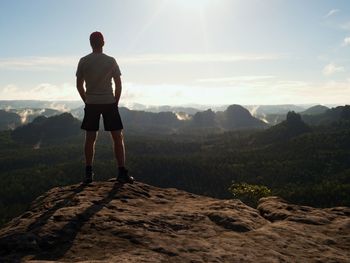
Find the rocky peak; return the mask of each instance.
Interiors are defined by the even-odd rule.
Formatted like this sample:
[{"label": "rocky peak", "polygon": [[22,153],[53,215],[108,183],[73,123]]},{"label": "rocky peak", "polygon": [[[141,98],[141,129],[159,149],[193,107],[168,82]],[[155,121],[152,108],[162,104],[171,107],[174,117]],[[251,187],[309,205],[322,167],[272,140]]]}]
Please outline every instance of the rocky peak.
[{"label": "rocky peak", "polygon": [[239,105],[233,104],[234,105],[230,105],[225,111],[228,117],[237,118],[250,118],[252,117],[249,111],[243,107]]},{"label": "rocky peak", "polygon": [[199,127],[212,127],[217,125],[216,120],[216,114],[210,109],[208,109],[208,110],[200,112],[198,112],[194,115],[192,120],[194,125],[198,126]]},{"label": "rocky peak", "polygon": [[302,122],[301,115],[294,112],[295,111],[291,111],[287,113],[286,119],[287,123],[292,124],[296,124]]},{"label": "rocky peak", "polygon": [[225,128],[231,129],[244,128],[261,128],[266,126],[266,124],[262,121],[252,116],[249,111],[245,108],[239,105],[233,104],[235,105],[231,105],[223,112],[224,116],[224,124]]},{"label": "rocky peak", "polygon": [[118,185],[114,180],[106,182],[95,182],[88,186],[76,185],[54,188],[35,200],[28,211],[10,222],[0,230],[0,262],[10,262],[44,260],[61,261],[128,262],[348,262],[350,255],[350,208],[343,207],[324,209],[289,204],[278,197],[261,198],[257,209],[252,208],[237,200],[222,200],[201,196],[170,188],[166,189],[158,188],[142,183],[131,185]]},{"label": "rocky peak", "polygon": [[297,135],[301,134],[305,132],[309,132],[310,131],[310,127],[302,120],[301,115],[296,113],[293,111],[287,113],[287,117],[285,123],[281,122],[282,126],[284,123],[285,125],[293,135]]}]

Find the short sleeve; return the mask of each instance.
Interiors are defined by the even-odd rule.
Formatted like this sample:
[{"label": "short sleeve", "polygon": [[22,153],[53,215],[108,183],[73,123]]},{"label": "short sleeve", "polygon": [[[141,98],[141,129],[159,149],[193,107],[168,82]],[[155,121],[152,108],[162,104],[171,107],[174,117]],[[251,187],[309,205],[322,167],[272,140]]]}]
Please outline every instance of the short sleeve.
[{"label": "short sleeve", "polygon": [[76,73],[76,77],[79,78],[83,78],[83,60],[82,57],[79,61]]},{"label": "short sleeve", "polygon": [[112,73],[112,77],[119,77],[121,76],[121,72],[119,67],[115,59],[113,58]]}]

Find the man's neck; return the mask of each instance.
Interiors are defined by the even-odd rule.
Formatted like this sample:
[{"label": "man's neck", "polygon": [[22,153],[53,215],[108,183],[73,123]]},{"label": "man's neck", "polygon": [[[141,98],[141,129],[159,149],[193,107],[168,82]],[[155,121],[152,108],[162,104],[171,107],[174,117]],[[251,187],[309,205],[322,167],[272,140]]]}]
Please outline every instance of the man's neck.
[{"label": "man's neck", "polygon": [[99,49],[93,49],[93,53],[102,53],[103,51],[103,49],[101,48],[97,48]]}]

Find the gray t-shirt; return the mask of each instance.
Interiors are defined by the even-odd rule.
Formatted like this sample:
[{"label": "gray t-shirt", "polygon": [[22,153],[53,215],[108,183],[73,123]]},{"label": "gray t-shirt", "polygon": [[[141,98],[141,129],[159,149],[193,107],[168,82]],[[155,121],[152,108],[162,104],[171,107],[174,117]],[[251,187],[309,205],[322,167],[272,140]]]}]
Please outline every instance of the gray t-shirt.
[{"label": "gray t-shirt", "polygon": [[115,99],[112,86],[112,77],[119,77],[121,74],[118,64],[114,58],[102,53],[90,53],[90,54],[80,59],[79,63],[77,68],[76,77],[84,79],[86,84],[86,99],[85,103],[90,104],[106,104],[115,103]]}]

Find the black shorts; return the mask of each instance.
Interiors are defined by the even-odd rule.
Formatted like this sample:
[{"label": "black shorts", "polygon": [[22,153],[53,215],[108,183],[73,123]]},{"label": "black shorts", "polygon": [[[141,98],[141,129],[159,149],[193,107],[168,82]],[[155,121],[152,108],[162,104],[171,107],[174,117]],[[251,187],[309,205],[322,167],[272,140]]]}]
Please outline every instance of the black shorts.
[{"label": "black shorts", "polygon": [[122,130],[123,126],[119,112],[117,104],[113,103],[114,104],[85,104],[84,112],[84,116],[81,128],[87,131],[98,131],[99,129],[100,116],[102,113],[103,119],[105,132],[106,131]]}]

